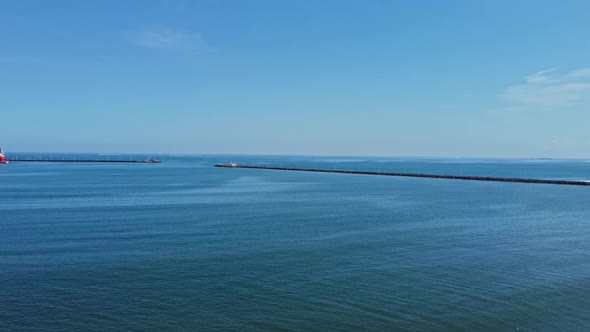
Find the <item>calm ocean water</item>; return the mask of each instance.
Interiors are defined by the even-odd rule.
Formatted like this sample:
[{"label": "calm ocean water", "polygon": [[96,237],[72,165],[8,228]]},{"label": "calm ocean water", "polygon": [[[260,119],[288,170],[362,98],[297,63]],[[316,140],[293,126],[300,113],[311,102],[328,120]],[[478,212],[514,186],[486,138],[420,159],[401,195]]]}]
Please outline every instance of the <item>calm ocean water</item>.
[{"label": "calm ocean water", "polygon": [[242,163],[480,175],[517,176],[545,178],[590,179],[590,162],[579,160],[525,160],[221,156],[161,156],[162,164],[102,164],[16,163],[0,166],[0,331],[71,330],[98,331],[136,330],[371,331],[395,330],[422,331],[590,331],[590,187],[483,182],[214,168],[213,163],[232,161]]}]

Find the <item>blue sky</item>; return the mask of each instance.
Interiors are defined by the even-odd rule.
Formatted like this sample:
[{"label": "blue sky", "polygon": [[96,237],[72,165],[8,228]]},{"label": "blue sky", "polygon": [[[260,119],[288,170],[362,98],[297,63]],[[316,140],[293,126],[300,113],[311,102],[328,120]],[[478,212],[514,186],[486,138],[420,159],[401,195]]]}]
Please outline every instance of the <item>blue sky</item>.
[{"label": "blue sky", "polygon": [[204,1],[52,1],[0,0],[0,146],[10,151],[226,153],[348,155],[515,157],[590,157],[590,1],[329,1],[235,1],[214,0]]}]

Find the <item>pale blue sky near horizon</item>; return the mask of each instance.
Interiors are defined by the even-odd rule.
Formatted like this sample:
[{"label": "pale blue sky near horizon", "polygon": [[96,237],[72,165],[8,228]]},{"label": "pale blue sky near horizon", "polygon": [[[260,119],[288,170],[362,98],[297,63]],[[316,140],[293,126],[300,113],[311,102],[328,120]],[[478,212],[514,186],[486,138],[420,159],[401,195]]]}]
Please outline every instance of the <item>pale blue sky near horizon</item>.
[{"label": "pale blue sky near horizon", "polygon": [[24,151],[255,154],[504,157],[590,157],[590,1],[333,1],[218,0],[198,1],[60,1],[0,0],[0,144],[6,151]]}]

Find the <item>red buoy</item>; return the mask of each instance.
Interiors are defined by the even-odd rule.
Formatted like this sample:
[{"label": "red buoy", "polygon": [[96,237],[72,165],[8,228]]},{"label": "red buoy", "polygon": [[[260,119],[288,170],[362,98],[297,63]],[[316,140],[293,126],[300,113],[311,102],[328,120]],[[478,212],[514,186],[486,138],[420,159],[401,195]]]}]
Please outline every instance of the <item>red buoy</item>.
[{"label": "red buoy", "polygon": [[9,162],[2,149],[0,147],[0,164],[8,164]]}]

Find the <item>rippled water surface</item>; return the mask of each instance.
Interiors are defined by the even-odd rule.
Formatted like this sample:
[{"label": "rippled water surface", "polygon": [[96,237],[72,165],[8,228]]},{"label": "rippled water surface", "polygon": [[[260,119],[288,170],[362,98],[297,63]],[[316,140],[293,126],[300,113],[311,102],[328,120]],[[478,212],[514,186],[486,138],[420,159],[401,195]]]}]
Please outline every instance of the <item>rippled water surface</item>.
[{"label": "rippled water surface", "polygon": [[136,330],[247,330],[290,331],[365,330],[590,331],[590,187],[385,177],[361,175],[287,172],[249,169],[221,169],[210,167],[215,163],[229,161],[270,165],[568,179],[590,179],[590,163],[583,160],[524,160],[220,156],[161,156],[163,164],[14,163],[0,166],[0,330],[80,330],[91,331]]}]

